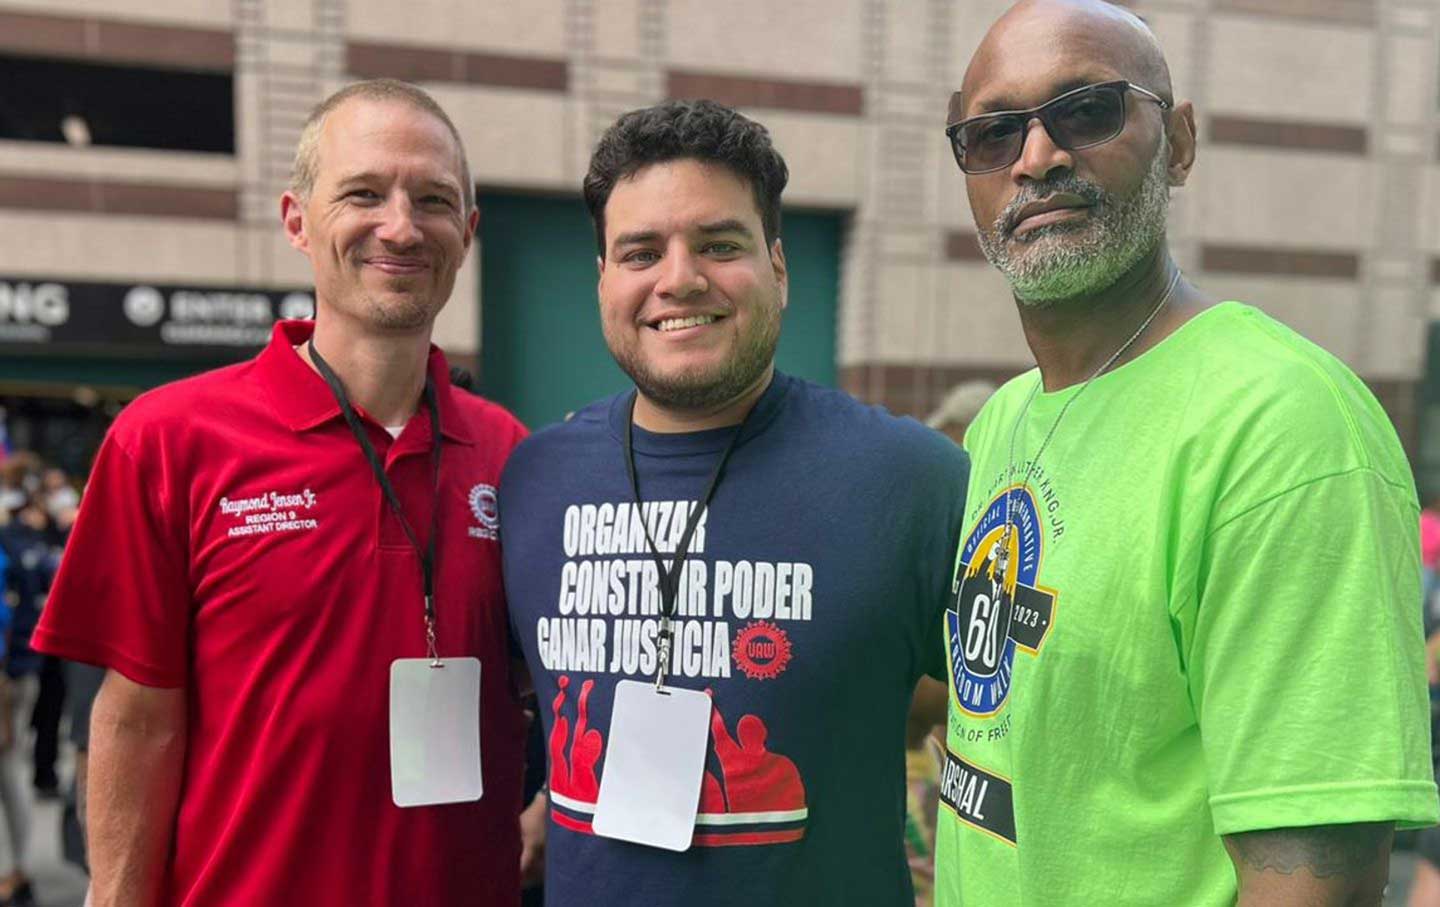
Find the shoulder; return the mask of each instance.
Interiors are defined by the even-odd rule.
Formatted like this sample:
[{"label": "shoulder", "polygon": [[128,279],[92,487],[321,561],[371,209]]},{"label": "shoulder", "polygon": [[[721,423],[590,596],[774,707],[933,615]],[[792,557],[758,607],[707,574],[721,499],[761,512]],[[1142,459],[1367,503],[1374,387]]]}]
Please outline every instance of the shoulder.
[{"label": "shoulder", "polygon": [[1364,382],[1338,358],[1256,309],[1229,302],[1196,318],[1182,353],[1167,365],[1185,373],[1183,414],[1176,443],[1176,469],[1184,475],[1188,498],[1206,508],[1212,527],[1221,527],[1267,503],[1302,490],[1310,506],[1331,514],[1357,507],[1369,511],[1379,505],[1374,492],[1384,490],[1389,512],[1411,525],[1418,508],[1412,471],[1391,420]]},{"label": "shoulder", "polygon": [[1291,457],[1296,467],[1323,473],[1366,467],[1394,479],[1409,475],[1409,467],[1390,419],[1366,384],[1337,357],[1256,308],[1233,304],[1213,313],[1197,343],[1192,431],[1277,456]]},{"label": "shoulder", "polygon": [[1209,379],[1222,379],[1212,386],[1218,391],[1240,384],[1254,385],[1251,389],[1256,399],[1283,399],[1299,395],[1307,402],[1335,401],[1340,404],[1348,403],[1349,386],[1359,382],[1354,373],[1334,355],[1257,308],[1231,301],[1197,317],[1192,354],[1197,376]]},{"label": "shoulder", "polygon": [[576,461],[584,459],[594,451],[596,442],[610,437],[609,418],[610,408],[617,398],[609,397],[594,402],[577,411],[564,421],[546,426],[523,438],[513,451],[502,478],[502,495],[508,485],[534,479],[541,470],[575,466]]},{"label": "shoulder", "polygon": [[254,361],[249,361],[208,371],[154,388],[141,394],[123,408],[110,427],[107,438],[134,456],[141,448],[161,445],[195,429],[197,414],[212,413],[230,403],[243,403],[257,399],[253,385]]}]

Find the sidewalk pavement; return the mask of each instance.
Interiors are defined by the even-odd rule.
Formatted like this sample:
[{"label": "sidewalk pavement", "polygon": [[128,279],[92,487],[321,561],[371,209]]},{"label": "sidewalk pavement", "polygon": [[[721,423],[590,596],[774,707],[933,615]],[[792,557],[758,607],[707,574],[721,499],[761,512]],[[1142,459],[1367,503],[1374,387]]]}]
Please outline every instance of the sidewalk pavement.
[{"label": "sidewalk pavement", "polygon": [[80,869],[64,861],[61,856],[60,831],[62,804],[61,800],[37,800],[34,805],[30,858],[31,874],[38,904],[42,907],[82,907],[88,879]]}]

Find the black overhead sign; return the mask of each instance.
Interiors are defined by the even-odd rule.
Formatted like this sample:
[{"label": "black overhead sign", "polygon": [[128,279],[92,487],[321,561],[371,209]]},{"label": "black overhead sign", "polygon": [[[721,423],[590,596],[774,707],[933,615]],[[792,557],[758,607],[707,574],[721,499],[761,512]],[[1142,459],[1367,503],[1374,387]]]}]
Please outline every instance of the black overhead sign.
[{"label": "black overhead sign", "polygon": [[266,344],[276,319],[312,317],[314,303],[311,291],[181,285],[96,283],[0,276],[0,351],[44,354],[131,357],[144,354],[178,358],[238,358]]}]

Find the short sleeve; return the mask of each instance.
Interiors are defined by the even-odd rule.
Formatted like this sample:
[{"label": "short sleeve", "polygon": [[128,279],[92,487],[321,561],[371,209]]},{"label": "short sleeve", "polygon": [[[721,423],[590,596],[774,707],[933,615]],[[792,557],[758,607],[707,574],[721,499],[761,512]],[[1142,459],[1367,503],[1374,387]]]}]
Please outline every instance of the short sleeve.
[{"label": "short sleeve", "polygon": [[187,683],[190,600],[186,569],[186,516],[167,505],[166,484],[157,464],[148,470],[121,444],[112,428],[100,449],[53,587],[32,640],[34,649],[59,657],[114,669],[137,683],[159,687],[179,687]]},{"label": "short sleeve", "polygon": [[1393,820],[1405,828],[1437,821],[1437,797],[1431,768],[1429,710],[1421,628],[1418,516],[1411,492],[1362,467],[1307,483],[1276,494],[1211,531],[1202,554],[1194,635],[1186,667],[1203,743],[1216,834],[1262,829]]}]

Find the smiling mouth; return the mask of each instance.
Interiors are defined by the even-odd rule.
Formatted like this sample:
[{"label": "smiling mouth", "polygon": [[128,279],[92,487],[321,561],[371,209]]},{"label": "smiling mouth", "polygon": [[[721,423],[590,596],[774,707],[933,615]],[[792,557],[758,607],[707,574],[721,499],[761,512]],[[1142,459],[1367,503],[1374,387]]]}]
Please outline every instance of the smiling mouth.
[{"label": "smiling mouth", "polygon": [[383,258],[379,259],[369,259],[364,263],[388,274],[397,275],[404,275],[417,274],[426,270],[426,264],[423,260]]},{"label": "smiling mouth", "polygon": [[714,315],[697,315],[685,317],[664,319],[649,326],[662,333],[671,332],[710,324],[719,321],[722,316]]}]

